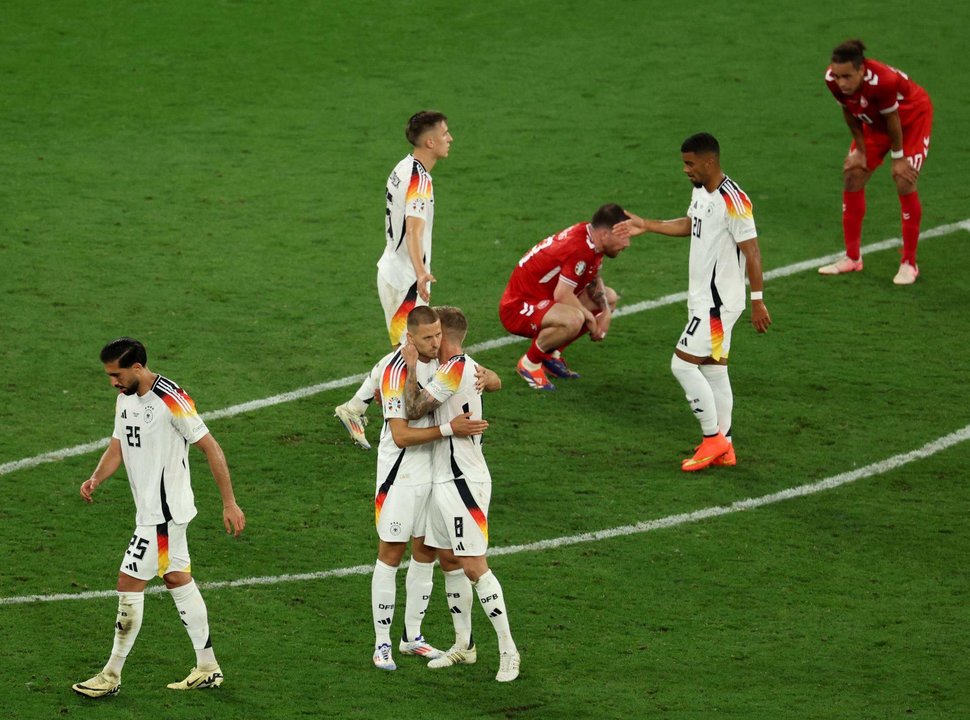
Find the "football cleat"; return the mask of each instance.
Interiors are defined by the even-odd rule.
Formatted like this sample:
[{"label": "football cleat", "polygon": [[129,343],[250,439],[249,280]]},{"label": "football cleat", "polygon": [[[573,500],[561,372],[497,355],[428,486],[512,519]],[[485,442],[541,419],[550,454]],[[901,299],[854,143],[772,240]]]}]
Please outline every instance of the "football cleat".
[{"label": "football cleat", "polygon": [[465,649],[461,649],[455,644],[440,657],[429,662],[428,667],[434,669],[439,669],[461,664],[474,664],[477,660],[477,649],[475,645]]},{"label": "football cleat", "polygon": [[898,272],[893,279],[893,283],[897,285],[909,285],[914,283],[919,275],[919,270],[917,266],[911,265],[906,262],[900,264]]},{"label": "football cleat", "polygon": [[444,655],[443,651],[435,648],[425,641],[423,637],[419,635],[412,641],[401,640],[399,644],[399,651],[405,655],[415,655],[424,657],[430,660],[436,659]]},{"label": "football cleat", "polygon": [[818,269],[819,274],[826,275],[836,275],[845,273],[863,271],[863,262],[861,258],[857,260],[853,260],[847,256],[844,256],[832,264],[823,266]]},{"label": "football cleat", "polygon": [[690,472],[704,469],[711,465],[713,461],[722,456],[731,449],[731,445],[727,440],[723,434],[719,432],[717,435],[710,437],[705,437],[692,457],[682,461],[682,470]]},{"label": "football cleat", "polygon": [[549,381],[542,367],[533,372],[524,366],[525,356],[518,361],[517,370],[520,376],[524,378],[530,387],[539,390],[555,390],[555,386]]},{"label": "football cleat", "polygon": [[167,688],[175,690],[185,690],[206,689],[218,687],[222,684],[224,677],[218,664],[205,665],[207,666],[194,667],[186,678],[181,681],[168,684]]},{"label": "football cleat", "polygon": [[576,379],[582,377],[577,373],[570,369],[566,363],[564,357],[551,357],[542,360],[542,364],[546,371],[559,378],[566,379]]},{"label": "football cleat", "polygon": [[92,698],[99,698],[114,695],[118,693],[120,689],[120,677],[111,675],[102,671],[95,676],[83,682],[72,685],[72,690],[81,695]]},{"label": "football cleat", "polygon": [[390,644],[385,643],[378,646],[375,650],[373,656],[374,666],[381,670],[392,671],[396,670],[396,665],[392,657]]},{"label": "football cleat", "polygon": [[722,455],[711,462],[711,466],[736,466],[737,462],[733,444],[732,442],[729,450]]},{"label": "football cleat", "polygon": [[518,677],[520,669],[520,654],[516,651],[511,652],[502,652],[500,655],[500,666],[495,679],[500,682],[510,682]]},{"label": "football cleat", "polygon": [[354,442],[363,449],[371,449],[371,445],[367,440],[364,433],[364,428],[369,420],[365,415],[356,413],[349,408],[349,402],[338,406],[334,410],[334,414],[339,420]]}]

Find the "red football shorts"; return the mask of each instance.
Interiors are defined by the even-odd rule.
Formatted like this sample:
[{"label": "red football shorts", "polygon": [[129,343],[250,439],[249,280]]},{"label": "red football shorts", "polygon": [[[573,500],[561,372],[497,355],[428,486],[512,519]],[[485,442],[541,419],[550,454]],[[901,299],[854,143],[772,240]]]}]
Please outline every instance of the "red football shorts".
[{"label": "red football shorts", "polygon": [[512,334],[534,339],[541,329],[544,316],[554,304],[554,300],[546,299],[539,301],[503,295],[499,310],[499,317],[504,327]]},{"label": "red football shorts", "polygon": [[[903,145],[904,155],[917,170],[921,170],[927,156],[930,142],[932,125],[932,107],[916,116],[909,124],[903,126]],[[869,170],[873,171],[880,166],[891,149],[891,140],[885,132],[871,130],[869,125],[864,125],[863,129],[865,140],[867,165]],[[850,150],[857,146],[853,140]]]}]

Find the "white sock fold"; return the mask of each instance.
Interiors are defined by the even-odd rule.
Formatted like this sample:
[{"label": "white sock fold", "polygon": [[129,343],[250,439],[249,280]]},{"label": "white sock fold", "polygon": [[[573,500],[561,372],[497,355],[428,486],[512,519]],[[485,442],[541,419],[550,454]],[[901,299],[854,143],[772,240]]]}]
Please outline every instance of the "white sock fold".
[{"label": "white sock fold", "polygon": [[207,613],[207,608],[195,581],[191,580],[188,584],[168,589],[175,604],[197,656],[197,666],[215,664],[215,657],[212,648]]},{"label": "white sock fold", "polygon": [[481,606],[488,616],[497,635],[500,653],[511,653],[516,651],[516,646],[511,634],[508,617],[501,585],[490,569],[480,577],[475,586]]},{"label": "white sock fold", "polygon": [[444,573],[446,596],[455,631],[455,645],[460,648],[466,649],[472,645],[472,620],[471,611],[473,599],[473,592],[472,585],[462,568]]},{"label": "white sock fold", "polygon": [[419,562],[411,558],[406,578],[405,632],[403,638],[412,641],[421,635],[421,625],[429,603],[433,585],[434,562],[429,563]]},{"label": "white sock fold", "polygon": [[352,398],[347,402],[350,409],[360,414],[366,413],[368,406],[373,400],[378,384],[372,374],[367,375]]},{"label": "white sock fold", "polygon": [[144,608],[144,592],[118,592],[118,607],[115,626],[115,632],[111,656],[103,671],[108,674],[120,677],[125,662],[134,644],[142,624]]},{"label": "white sock fold", "polygon": [[396,595],[396,579],[397,567],[388,565],[377,559],[372,579],[371,597],[372,603],[372,612],[375,631],[375,647],[385,644],[390,644],[390,630],[394,614]]},{"label": "white sock fold", "polygon": [[674,354],[671,361],[671,371],[684,390],[692,411],[700,424],[703,435],[708,436],[716,435],[718,431],[718,420],[714,394],[710,384],[698,365],[686,361]]},{"label": "white sock fold", "polygon": [[700,365],[700,370],[711,387],[715,403],[718,428],[729,440],[732,426],[733,394],[727,365]]}]

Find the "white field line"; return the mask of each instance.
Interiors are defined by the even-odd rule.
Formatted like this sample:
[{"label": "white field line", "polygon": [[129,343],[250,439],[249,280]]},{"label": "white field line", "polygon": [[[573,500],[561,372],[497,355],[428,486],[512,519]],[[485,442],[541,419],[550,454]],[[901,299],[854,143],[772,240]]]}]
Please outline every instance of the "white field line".
[{"label": "white field line", "polygon": [[[325,391],[354,385],[362,381],[367,373],[363,373],[310,386],[277,395],[236,405],[202,414],[203,419],[209,421],[237,415],[308,397]],[[89,453],[107,446],[108,438],[103,439],[18,460],[0,464],[0,476],[39,465]],[[814,268],[842,257],[840,252],[818,258],[804,261],[766,272],[764,276],[766,280],[783,277]],[[686,301],[686,293],[678,293],[621,307],[614,316],[619,317]],[[961,221],[940,226],[921,232],[920,239],[924,240],[949,234],[962,229],[970,232],[970,218]],[[467,350],[472,354],[523,341],[519,336],[505,336],[471,346]],[[862,247],[864,252],[869,253],[900,246],[900,238],[892,238]]]},{"label": "white field line", "polygon": [[[959,430],[937,439],[913,451],[893,456],[858,469],[838,474],[819,481],[790,488],[763,496],[736,501],[726,506],[714,506],[695,511],[598,531],[523,544],[489,549],[489,557],[547,550],[660,530],[754,509],[792,499],[811,495],[852,483],[858,480],[882,474],[929,457],[970,439],[970,424]],[[201,587],[207,589],[233,588],[318,580],[355,575],[368,575],[374,570],[372,564],[316,572],[244,578],[236,580],[200,583]],[[116,590],[103,590],[77,593],[0,597],[0,606],[71,600],[84,600],[116,597]],[[151,593],[160,593],[166,591],[163,585],[153,585],[145,591]]]}]

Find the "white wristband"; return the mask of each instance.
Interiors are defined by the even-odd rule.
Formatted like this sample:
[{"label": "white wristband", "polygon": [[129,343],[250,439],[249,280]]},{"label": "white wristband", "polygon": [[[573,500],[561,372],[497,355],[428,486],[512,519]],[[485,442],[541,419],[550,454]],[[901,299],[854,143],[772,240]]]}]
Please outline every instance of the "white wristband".
[{"label": "white wristband", "polygon": [[763,291],[752,291],[750,294],[750,300],[754,301],[757,300],[763,300]]},{"label": "white wristband", "polygon": [[454,431],[450,422],[443,424],[438,426],[440,432],[442,437],[449,437],[454,435]]},{"label": "white wristband", "polygon": [[893,160],[898,159],[902,159],[904,156],[904,150],[891,150],[890,155]]}]

